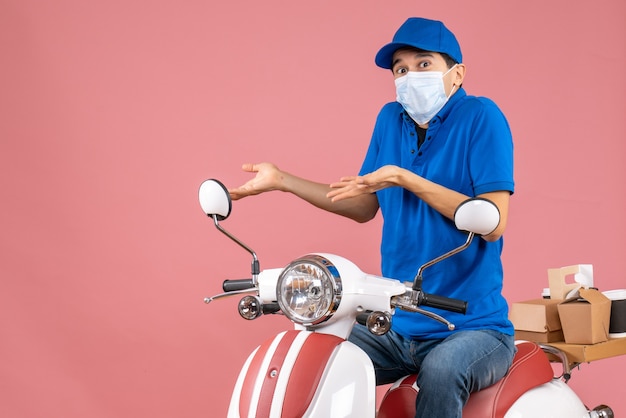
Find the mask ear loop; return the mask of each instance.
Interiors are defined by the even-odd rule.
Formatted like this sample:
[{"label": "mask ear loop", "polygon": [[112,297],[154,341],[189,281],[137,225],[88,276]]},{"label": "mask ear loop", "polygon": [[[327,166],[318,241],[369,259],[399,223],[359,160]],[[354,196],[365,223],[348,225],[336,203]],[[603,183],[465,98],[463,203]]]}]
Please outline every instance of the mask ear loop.
[{"label": "mask ear loop", "polygon": [[448,69],[449,70],[445,72],[442,77],[444,77],[451,71],[460,64],[456,63],[452,66],[452,67]]},{"label": "mask ear loop", "polygon": [[[442,79],[451,71],[457,66],[458,66],[458,63],[455,63],[451,68],[442,75]],[[452,95],[453,94],[456,87],[456,84],[453,84],[450,94],[447,96],[446,100],[450,100],[449,99]]]},{"label": "mask ear loop", "polygon": [[449,95],[448,94],[446,101],[447,99],[448,101],[453,94],[456,86],[454,83],[453,86]]}]

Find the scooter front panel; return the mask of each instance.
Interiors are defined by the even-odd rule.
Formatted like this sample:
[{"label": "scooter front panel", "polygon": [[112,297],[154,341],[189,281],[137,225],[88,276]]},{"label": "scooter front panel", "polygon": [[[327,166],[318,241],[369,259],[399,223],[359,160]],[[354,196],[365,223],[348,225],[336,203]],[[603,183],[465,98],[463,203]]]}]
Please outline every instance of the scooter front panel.
[{"label": "scooter front panel", "polygon": [[240,375],[234,391],[229,410],[229,417],[303,417],[315,393],[328,361],[337,345],[346,341],[335,336],[304,331],[290,331],[281,333],[264,343],[251,355]]},{"label": "scooter front panel", "polygon": [[281,417],[304,417],[306,411],[311,403],[318,388],[324,372],[337,347],[346,341],[338,337],[331,335],[317,333],[313,333],[308,336],[305,344],[302,347],[291,371],[286,387],[280,392],[285,394],[282,403],[282,410]]},{"label": "scooter front panel", "polygon": [[354,344],[348,341],[344,341],[336,348],[327,365],[314,397],[305,415],[296,418],[374,418],[376,409],[376,395],[375,374],[373,365],[366,353]]},{"label": "scooter front panel", "polygon": [[267,340],[253,351],[247,359],[242,369],[239,374],[231,399],[228,411],[228,418],[234,418],[255,417],[256,415],[265,375],[268,371],[269,365],[273,355],[281,341],[285,344],[289,345],[293,342],[295,335],[291,333],[283,342],[283,339],[287,333],[283,332],[270,339]]},{"label": "scooter front panel", "polygon": [[277,344],[271,344],[274,350],[260,350],[261,353],[257,352],[257,356],[261,354],[265,355],[259,368],[251,369],[251,372],[256,378],[254,383],[257,388],[260,387],[260,392],[253,399],[258,401],[255,406],[256,413],[254,417],[265,416],[270,416],[271,409],[276,393],[276,389],[279,379],[282,378],[283,372],[288,374],[293,366],[293,361],[286,361],[290,350],[297,349],[301,349],[304,341],[300,333],[294,331],[290,331],[285,333]]}]

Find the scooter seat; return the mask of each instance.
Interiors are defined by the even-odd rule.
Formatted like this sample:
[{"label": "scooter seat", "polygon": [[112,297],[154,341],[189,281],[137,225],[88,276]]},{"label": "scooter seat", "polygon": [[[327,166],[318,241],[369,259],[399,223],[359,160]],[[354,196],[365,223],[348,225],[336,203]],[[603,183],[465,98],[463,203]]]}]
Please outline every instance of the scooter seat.
[{"label": "scooter seat", "polygon": [[[507,375],[497,383],[478,392],[472,393],[463,411],[463,418],[502,418],[519,397],[532,388],[548,382],[553,379],[553,371],[548,359],[543,351],[537,344],[530,342],[521,342],[517,344],[517,351]],[[403,378],[392,385],[381,402],[377,418],[415,418],[415,401],[418,391],[416,384],[417,375],[411,375]]]}]

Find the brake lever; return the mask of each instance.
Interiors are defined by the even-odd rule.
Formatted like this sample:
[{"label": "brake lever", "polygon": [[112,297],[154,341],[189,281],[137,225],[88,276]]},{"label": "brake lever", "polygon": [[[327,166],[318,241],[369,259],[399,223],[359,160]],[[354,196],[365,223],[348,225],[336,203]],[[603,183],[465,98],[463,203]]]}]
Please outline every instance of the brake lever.
[{"label": "brake lever", "polygon": [[239,290],[235,291],[221,293],[211,297],[205,297],[204,300],[205,303],[208,304],[215,300],[246,293],[253,293],[258,291],[258,290],[255,286],[254,288],[244,289]]},{"label": "brake lever", "polygon": [[391,300],[391,305],[400,309],[407,311],[421,314],[439,322],[443,323],[451,331],[457,327],[455,325],[443,317],[437,314],[430,311],[425,310],[414,305],[412,302],[411,296],[406,293],[404,295],[394,296]]}]

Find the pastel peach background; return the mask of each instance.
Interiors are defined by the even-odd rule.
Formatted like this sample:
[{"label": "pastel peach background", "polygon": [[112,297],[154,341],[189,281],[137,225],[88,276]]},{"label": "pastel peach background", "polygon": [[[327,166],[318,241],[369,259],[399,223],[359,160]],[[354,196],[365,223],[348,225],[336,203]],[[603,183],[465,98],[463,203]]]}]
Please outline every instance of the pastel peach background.
[{"label": "pastel peach background", "polygon": [[[249,272],[249,255],[217,233],[197,204],[197,188],[205,178],[216,177],[233,187],[250,177],[239,170],[242,163],[269,160],[303,175],[327,182],[358,171],[378,109],[395,96],[390,73],[373,66],[374,54],[408,16],[419,15],[444,20],[460,39],[468,69],[465,86],[469,93],[492,97],[507,114],[516,140],[516,187],[505,245],[506,295],[510,302],[537,297],[547,284],[547,268],[582,263],[594,264],[596,283],[602,290],[625,288],[625,126],[626,4],[623,0],[510,2],[497,0],[423,2],[399,0],[282,1],[118,0],[0,0],[0,189],[1,193],[0,240],[0,415],[4,417],[224,417],[235,376],[248,353],[270,334],[289,325],[282,318],[263,318],[249,323],[237,317],[234,299],[204,306],[202,297],[219,292],[223,279],[245,277]],[[275,193],[237,202],[225,227],[256,249],[263,267],[277,267],[308,251],[336,252],[354,260],[366,271],[377,273],[380,218],[364,226],[316,210],[288,196]],[[625,356],[582,365],[570,384],[590,406],[607,402],[619,416],[626,415],[623,382],[626,371]]]}]

